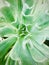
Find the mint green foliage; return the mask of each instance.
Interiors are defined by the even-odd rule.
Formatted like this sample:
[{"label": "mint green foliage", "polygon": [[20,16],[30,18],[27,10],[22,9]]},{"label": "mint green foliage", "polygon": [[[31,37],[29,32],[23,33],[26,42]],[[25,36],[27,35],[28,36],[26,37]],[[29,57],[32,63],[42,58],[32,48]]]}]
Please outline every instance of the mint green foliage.
[{"label": "mint green foliage", "polygon": [[0,37],[2,40],[0,42],[0,65],[49,65],[49,48],[48,46],[44,44],[44,41],[47,39],[49,39],[49,0],[2,0],[4,7],[3,5],[0,9]]}]

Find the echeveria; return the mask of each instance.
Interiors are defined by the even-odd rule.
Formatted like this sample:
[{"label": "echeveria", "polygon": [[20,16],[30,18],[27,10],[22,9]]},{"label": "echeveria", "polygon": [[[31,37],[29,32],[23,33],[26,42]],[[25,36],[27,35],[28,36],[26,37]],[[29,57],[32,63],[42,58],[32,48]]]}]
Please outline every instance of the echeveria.
[{"label": "echeveria", "polygon": [[44,44],[46,40],[49,40],[49,0],[4,0],[0,1],[0,65],[49,65],[49,49],[48,45]]}]

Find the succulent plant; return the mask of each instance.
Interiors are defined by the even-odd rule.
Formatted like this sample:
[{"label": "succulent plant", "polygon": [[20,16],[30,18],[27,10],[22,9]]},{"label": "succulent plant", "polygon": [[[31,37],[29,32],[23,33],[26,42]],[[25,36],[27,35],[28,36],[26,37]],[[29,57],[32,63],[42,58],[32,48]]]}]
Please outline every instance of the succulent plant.
[{"label": "succulent plant", "polygon": [[49,0],[1,0],[0,3],[0,65],[49,65],[49,49],[48,45],[49,47],[48,41],[46,44],[46,40],[49,40]]}]

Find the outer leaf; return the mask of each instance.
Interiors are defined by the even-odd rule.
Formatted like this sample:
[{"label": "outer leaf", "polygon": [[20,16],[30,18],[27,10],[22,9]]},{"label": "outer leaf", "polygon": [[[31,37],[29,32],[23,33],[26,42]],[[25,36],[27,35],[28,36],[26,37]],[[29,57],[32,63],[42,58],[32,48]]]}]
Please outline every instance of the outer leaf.
[{"label": "outer leaf", "polygon": [[[13,36],[13,37],[8,38],[4,40],[1,42],[0,43],[0,58],[2,58],[6,53],[7,55],[7,53],[12,46],[14,43],[15,45],[16,39],[17,38]],[[3,52],[3,50],[4,50],[4,51]]]},{"label": "outer leaf", "polygon": [[9,34],[13,34],[16,33],[16,29],[10,26],[9,27],[7,26],[0,28],[0,36],[4,36]]},{"label": "outer leaf", "polygon": [[8,22],[13,22],[14,20],[13,14],[12,13],[9,7],[3,7],[1,10],[1,11],[3,14],[5,18]]}]

